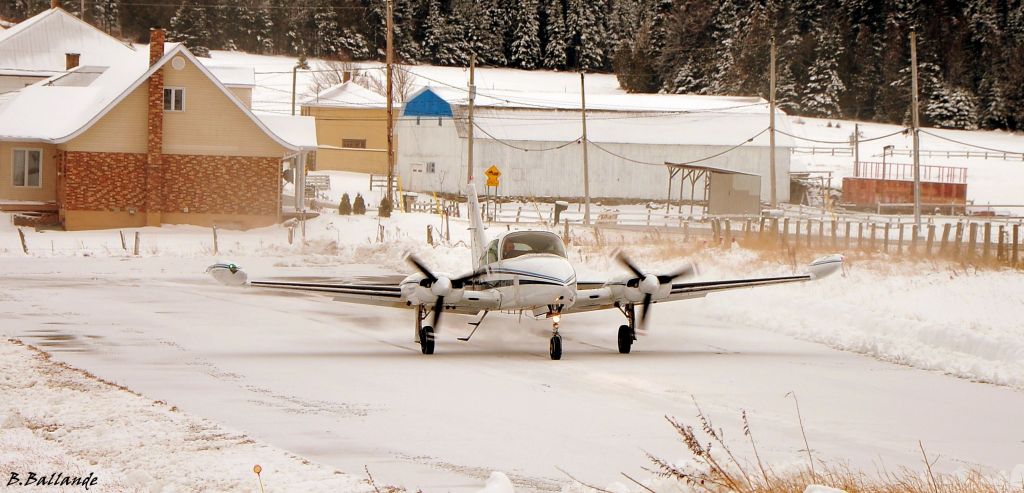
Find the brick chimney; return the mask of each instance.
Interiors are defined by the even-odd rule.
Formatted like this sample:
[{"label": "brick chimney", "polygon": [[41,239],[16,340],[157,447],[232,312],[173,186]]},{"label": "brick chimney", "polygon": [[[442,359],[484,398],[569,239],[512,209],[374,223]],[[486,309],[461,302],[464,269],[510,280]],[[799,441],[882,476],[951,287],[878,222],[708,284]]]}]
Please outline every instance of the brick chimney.
[{"label": "brick chimney", "polygon": [[75,68],[79,66],[80,60],[80,54],[76,53],[65,53],[66,63],[66,70],[70,70]]},{"label": "brick chimney", "polygon": [[[146,190],[145,209],[147,226],[159,226],[161,222],[163,177],[162,156],[164,105],[164,73],[162,67],[150,76],[148,83],[147,156],[145,184]],[[164,56],[164,45],[165,35],[162,28],[151,28],[149,64],[153,65]]]},{"label": "brick chimney", "polygon": [[352,72],[350,71],[343,71],[342,74],[342,81],[343,83],[348,82],[352,79]]},{"label": "brick chimney", "polygon": [[155,27],[150,30],[150,37],[149,50],[150,48],[149,64],[152,65],[164,55],[164,51],[165,33],[163,29],[159,27]]},{"label": "brick chimney", "polygon": [[50,5],[51,5],[51,9],[54,8],[59,8],[60,6],[60,1],[58,0],[51,0]]}]

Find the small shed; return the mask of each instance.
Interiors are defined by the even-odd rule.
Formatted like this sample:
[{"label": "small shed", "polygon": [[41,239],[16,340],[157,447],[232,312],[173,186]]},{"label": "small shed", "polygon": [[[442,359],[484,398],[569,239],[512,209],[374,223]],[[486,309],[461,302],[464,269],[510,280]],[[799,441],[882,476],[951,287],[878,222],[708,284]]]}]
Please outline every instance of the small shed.
[{"label": "small shed", "polygon": [[[761,175],[711,166],[673,163],[665,162],[669,173],[667,206],[670,207],[674,180],[678,176],[680,180],[679,195],[679,208],[682,209],[683,190],[689,188],[689,197],[694,198],[690,202],[690,211],[692,215],[694,205],[700,205],[708,215],[759,215],[761,208]],[[702,193],[700,200],[696,194],[697,184],[701,183]]]}]

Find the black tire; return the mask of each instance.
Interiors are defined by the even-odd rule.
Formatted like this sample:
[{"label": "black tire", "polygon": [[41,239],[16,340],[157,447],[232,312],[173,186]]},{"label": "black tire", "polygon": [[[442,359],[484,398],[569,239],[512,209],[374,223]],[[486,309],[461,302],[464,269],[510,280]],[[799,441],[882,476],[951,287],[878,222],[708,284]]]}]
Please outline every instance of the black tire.
[{"label": "black tire", "polygon": [[435,343],[434,331],[432,327],[426,326],[420,330],[420,342],[422,354],[429,355],[434,353]]},{"label": "black tire", "polygon": [[555,335],[550,339],[549,352],[550,358],[553,360],[560,360],[562,355],[562,349],[561,338],[559,335]]},{"label": "black tire", "polygon": [[628,325],[620,325],[618,332],[618,349],[620,354],[630,354],[631,349],[634,338],[633,332]]}]

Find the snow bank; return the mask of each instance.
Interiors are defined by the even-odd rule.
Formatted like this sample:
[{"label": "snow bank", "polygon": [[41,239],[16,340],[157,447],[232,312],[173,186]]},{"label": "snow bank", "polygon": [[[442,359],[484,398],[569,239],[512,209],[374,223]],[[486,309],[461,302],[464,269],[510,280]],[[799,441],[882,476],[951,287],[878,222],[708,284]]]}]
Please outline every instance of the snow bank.
[{"label": "snow bank", "polygon": [[90,473],[99,478],[93,491],[225,491],[254,492],[260,489],[252,469],[255,464],[261,464],[264,487],[269,491],[367,491],[369,487],[358,480],[334,470],[302,459],[282,450],[260,444],[240,433],[222,428],[208,421],[191,417],[162,402],[152,402],[130,391],[99,380],[86,373],[52,361],[45,354],[15,343],[0,341],[0,443],[0,469],[5,472],[59,473],[72,476],[86,476]]},{"label": "snow bank", "polygon": [[[756,294],[747,290],[711,294],[703,301],[659,306],[655,313],[698,313],[730,323],[753,326],[912,367],[940,371],[967,379],[1024,389],[1024,276],[1014,270],[981,271],[959,269],[953,264],[878,260],[847,264],[846,273],[811,283],[758,288]],[[762,260],[754,252],[737,249],[730,251],[709,250],[694,257],[700,267],[701,279],[734,278],[792,273],[792,267]],[[668,271],[676,268],[682,259],[670,261],[643,255],[642,251],[636,255],[640,264],[651,270]],[[795,272],[807,271],[802,264]]]}]

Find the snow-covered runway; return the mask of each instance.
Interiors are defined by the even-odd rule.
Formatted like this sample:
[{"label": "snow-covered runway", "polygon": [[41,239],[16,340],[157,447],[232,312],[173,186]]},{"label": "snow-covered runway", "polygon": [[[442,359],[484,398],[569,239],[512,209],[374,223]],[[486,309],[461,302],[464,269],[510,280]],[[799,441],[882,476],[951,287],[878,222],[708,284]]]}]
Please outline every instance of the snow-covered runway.
[{"label": "snow-covered runway", "polygon": [[[626,481],[619,472],[646,479],[644,451],[669,460],[684,459],[686,451],[662,416],[669,415],[694,423],[694,398],[740,453],[749,451],[738,417],[746,409],[761,455],[776,464],[806,460],[791,392],[798,396],[810,446],[818,458],[847,460],[865,471],[919,463],[918,439],[947,471],[964,463],[1009,470],[1024,458],[1024,392],[885,363],[749,326],[719,323],[714,315],[691,309],[702,300],[655,306],[650,335],[640,339],[629,356],[615,351],[615,331],[622,317],[613,311],[570,316],[563,319],[564,360],[550,361],[547,354],[548,323],[492,314],[468,344],[454,339],[468,333],[468,317],[445,315],[435,356],[423,356],[412,340],[412,315],[408,311],[333,303],[326,298],[225,288],[200,275],[209,259],[67,259],[0,259],[6,279],[0,287],[0,331],[50,351],[55,358],[307,458],[359,476],[366,465],[378,481],[426,491],[472,491],[481,487],[492,470],[506,471],[520,490],[557,490],[568,480],[557,468],[597,486]],[[381,275],[382,269],[371,267],[333,267],[330,275]],[[255,260],[253,271],[274,272],[272,264]]]}]

